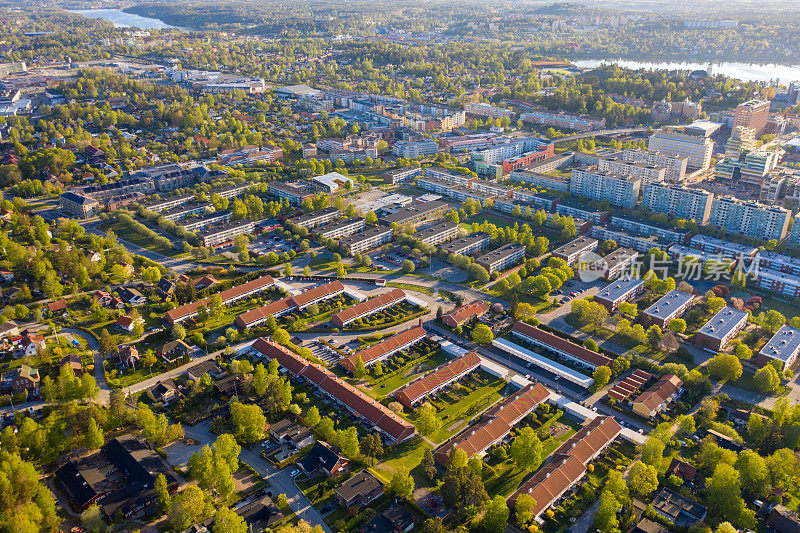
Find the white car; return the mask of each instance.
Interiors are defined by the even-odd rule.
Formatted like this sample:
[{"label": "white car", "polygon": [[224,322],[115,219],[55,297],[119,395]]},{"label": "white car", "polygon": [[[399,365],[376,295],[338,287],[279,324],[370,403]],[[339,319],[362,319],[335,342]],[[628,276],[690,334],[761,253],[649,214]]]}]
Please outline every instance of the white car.
[{"label": "white car", "polygon": [[299,469],[295,469],[290,473],[290,477],[294,478],[298,476],[299,475],[301,471]]}]

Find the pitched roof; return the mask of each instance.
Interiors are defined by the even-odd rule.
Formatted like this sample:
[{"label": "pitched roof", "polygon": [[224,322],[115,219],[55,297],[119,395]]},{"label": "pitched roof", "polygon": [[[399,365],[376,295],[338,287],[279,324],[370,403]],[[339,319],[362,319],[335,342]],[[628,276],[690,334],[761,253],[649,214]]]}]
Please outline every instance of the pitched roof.
[{"label": "pitched roof", "polygon": [[237,325],[243,328],[247,328],[254,323],[283,312],[292,308],[292,297],[286,297],[270,303],[258,308],[245,312],[237,316],[236,321]]},{"label": "pitched roof", "polygon": [[399,442],[411,437],[415,432],[414,426],[383,405],[351,385],[341,380],[326,368],[306,360],[283,347],[261,336],[251,347],[261,352],[265,357],[277,359],[279,363],[296,376],[301,376],[312,382],[319,388],[339,401],[361,417],[366,419],[378,428]]},{"label": "pitched roof", "polygon": [[291,302],[294,306],[299,308],[318,300],[335,295],[344,291],[344,285],[339,281],[337,280],[330,283],[311,289],[291,298]]},{"label": "pitched roof", "polygon": [[367,364],[384,356],[400,349],[410,343],[414,343],[420,340],[426,336],[425,330],[420,326],[415,326],[410,328],[356,353],[340,360],[340,364],[346,369],[352,373],[355,369],[359,355],[363,363]]},{"label": "pitched roof", "polygon": [[478,316],[479,317],[486,313],[490,307],[490,305],[487,301],[479,300],[459,307],[449,312],[444,314],[442,318],[448,317],[455,321],[458,324],[462,324],[474,316]]},{"label": "pitched roof", "polygon": [[675,474],[681,479],[688,482],[692,482],[695,478],[697,474],[697,468],[689,463],[688,462],[673,458],[667,470],[667,474]]},{"label": "pitched roof", "polygon": [[66,301],[62,299],[57,301],[47,303],[48,311],[52,313],[57,311],[66,310]]},{"label": "pitched roof", "polygon": [[335,493],[341,497],[346,501],[350,501],[357,496],[366,497],[374,491],[378,489],[382,489],[383,485],[377,478],[365,470],[363,470],[347,480],[335,489]]},{"label": "pitched roof", "polygon": [[676,375],[664,375],[657,382],[642,393],[633,401],[634,404],[641,403],[650,411],[654,410],[680,389],[683,383]]},{"label": "pitched roof", "polygon": [[335,318],[343,323],[369,314],[375,310],[386,306],[405,298],[405,292],[401,289],[396,289],[367,300],[366,300],[351,307],[338,312],[332,316],[332,320]]},{"label": "pitched roof", "polygon": [[482,452],[489,446],[509,433],[512,427],[525,416],[531,412],[550,395],[550,391],[539,383],[527,385],[504,399],[495,406],[485,412],[481,421],[455,437],[439,448],[436,453],[437,462],[442,465],[446,464],[450,451],[457,447],[463,449],[469,457]]},{"label": "pitched roof", "polygon": [[598,353],[558,336],[521,321],[517,321],[512,328],[512,332],[528,337],[537,341],[548,345],[595,366],[610,366],[612,361],[609,357]]},{"label": "pitched roof", "polygon": [[[228,289],[219,293],[223,303],[247,293],[256,290],[273,285],[274,281],[271,276],[267,275]],[[174,321],[179,319],[196,313],[200,306],[204,306],[208,307],[213,297],[209,297],[197,301],[186,304],[171,310],[166,313],[166,318],[170,321]]]},{"label": "pitched roof", "polygon": [[428,395],[431,391],[444,384],[447,384],[458,377],[462,376],[480,366],[481,362],[480,358],[476,352],[469,352],[463,356],[448,363],[440,366],[433,371],[403,387],[394,393],[395,397],[404,405],[409,406],[419,399]]}]

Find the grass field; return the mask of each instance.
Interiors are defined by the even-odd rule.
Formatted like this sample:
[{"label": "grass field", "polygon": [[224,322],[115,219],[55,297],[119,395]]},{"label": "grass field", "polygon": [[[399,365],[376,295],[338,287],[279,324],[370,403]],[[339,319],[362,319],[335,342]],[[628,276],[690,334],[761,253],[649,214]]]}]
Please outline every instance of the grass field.
[{"label": "grass field", "polygon": [[379,398],[385,397],[395,390],[403,386],[412,381],[424,373],[442,364],[449,359],[441,350],[437,350],[426,357],[422,359],[410,362],[395,371],[389,376],[382,376],[378,378],[368,377],[371,384],[371,390],[366,391],[369,395]]},{"label": "grass field", "polygon": [[513,226],[515,222],[508,221],[489,214],[479,213],[464,220],[461,225],[466,229],[471,230],[471,224],[475,222],[481,224],[484,222],[488,222],[496,226],[501,229],[505,228],[507,226]]},{"label": "grass field", "polygon": [[120,238],[135,245],[162,255],[173,257],[182,254],[181,250],[177,250],[170,248],[165,248],[154,243],[129,228],[121,223],[116,221],[107,221],[97,226],[104,231],[111,230]]}]

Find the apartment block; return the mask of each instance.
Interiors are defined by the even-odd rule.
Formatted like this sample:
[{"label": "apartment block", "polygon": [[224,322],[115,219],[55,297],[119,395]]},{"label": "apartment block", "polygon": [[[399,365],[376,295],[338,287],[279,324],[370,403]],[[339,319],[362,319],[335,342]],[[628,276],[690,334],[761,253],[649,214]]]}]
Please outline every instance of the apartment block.
[{"label": "apartment block", "polygon": [[448,180],[427,176],[417,178],[416,183],[417,187],[440,195],[449,197],[460,203],[467,199],[473,199],[479,201],[482,205],[489,199],[494,197],[494,195],[484,193],[466,186],[458,185]]},{"label": "apartment block", "polygon": [[800,352],[800,329],[784,325],[775,334],[759,352],[756,356],[756,363],[762,367],[774,360],[779,362],[783,370],[791,368],[795,363]]},{"label": "apartment block", "polygon": [[166,220],[174,222],[193,215],[200,215],[205,214],[214,209],[210,202],[197,203],[187,204],[171,208],[163,212],[161,216]]},{"label": "apartment block", "polygon": [[181,219],[178,225],[184,228],[185,231],[195,232],[220,224],[224,224],[232,220],[232,211],[224,210],[196,217]]},{"label": "apartment block", "polygon": [[787,242],[788,246],[795,249],[800,249],[800,214],[796,214],[794,218],[790,233]]},{"label": "apartment block", "polygon": [[599,262],[600,266],[603,270],[603,277],[608,280],[613,280],[620,276],[627,270],[631,269],[633,264],[637,261],[639,254],[637,251],[629,248],[620,247],[607,255]]},{"label": "apartment block", "polygon": [[497,249],[477,257],[475,262],[484,268],[490,274],[495,271],[501,271],[510,267],[516,264],[525,257],[526,249],[524,245],[516,243],[511,243]]},{"label": "apartment block", "polygon": [[91,218],[98,215],[100,211],[100,204],[98,200],[84,195],[69,191],[62,194],[60,198],[61,209],[68,214],[78,218]]},{"label": "apartment block", "polygon": [[751,258],[758,252],[757,248],[747,245],[732,242],[705,235],[696,235],[690,239],[690,247],[697,249],[710,254],[717,254],[732,259],[747,258]]},{"label": "apartment block", "polygon": [[358,253],[362,253],[369,250],[391,241],[393,237],[392,229],[384,226],[376,226],[356,234],[341,239],[340,244],[346,247],[350,255]]},{"label": "apartment block", "polygon": [[651,248],[667,249],[670,243],[660,239],[657,236],[610,227],[602,226],[593,226],[589,233],[593,237],[599,241],[612,240],[621,246],[628,247],[643,253],[647,253]]},{"label": "apartment block", "polygon": [[557,206],[561,201],[560,197],[544,193],[540,193],[525,189],[517,188],[512,191],[512,199],[521,201],[531,206],[532,210],[538,210],[542,209],[549,212],[555,211]]},{"label": "apartment block", "polygon": [[474,190],[494,197],[507,198],[511,198],[513,193],[516,188],[485,180],[475,180],[470,184],[470,188]]},{"label": "apartment block", "polygon": [[700,328],[694,336],[694,343],[703,348],[716,352],[721,351],[727,344],[732,339],[746,326],[749,315],[747,311],[737,309],[726,306]]},{"label": "apartment block", "polygon": [[758,288],[776,293],[789,299],[800,298],[800,277],[791,274],[769,270],[763,270],[759,269],[753,277],[752,282]]},{"label": "apartment block", "polygon": [[464,103],[464,109],[465,113],[480,116],[486,116],[494,118],[509,118],[513,116],[513,111],[511,110],[485,104],[477,103]]},{"label": "apartment block", "polygon": [[161,212],[189,203],[194,202],[196,197],[195,194],[186,194],[156,201],[145,204],[142,206],[146,209],[153,212]]},{"label": "apartment block", "polygon": [[215,246],[232,241],[239,235],[246,235],[254,233],[255,229],[255,222],[251,220],[240,220],[225,224],[221,226],[210,228],[198,234],[205,247]]},{"label": "apartment block", "polygon": [[307,198],[312,199],[316,191],[313,186],[306,182],[283,182],[275,180],[268,182],[267,193],[280,199],[286,198],[290,204],[298,206]]},{"label": "apartment block", "polygon": [[563,129],[578,131],[585,131],[600,130],[605,127],[605,118],[598,119],[587,115],[573,115],[562,112],[553,112],[542,110],[536,110],[519,115],[522,121],[537,124]]},{"label": "apartment block", "polygon": [[460,185],[465,187],[469,187],[470,183],[478,178],[474,176],[462,174],[459,174],[449,170],[435,167],[426,167],[424,173],[425,177],[441,180],[443,182],[450,183],[454,185]]},{"label": "apartment block", "polygon": [[677,228],[635,217],[631,215],[622,214],[613,216],[611,222],[611,226],[642,234],[651,235],[667,241],[683,244],[687,242],[691,236],[691,231],[684,229]]},{"label": "apartment block", "polygon": [[570,192],[590,199],[599,201],[608,200],[611,205],[622,208],[631,209],[635,207],[638,201],[641,185],[641,179],[593,170],[585,169],[573,169],[571,175]]},{"label": "apartment block", "polygon": [[383,176],[384,183],[390,184],[392,185],[403,182],[409,179],[416,177],[422,173],[422,169],[418,167],[408,167],[406,168],[393,170],[384,173]]},{"label": "apartment block", "polygon": [[644,281],[638,278],[628,277],[622,277],[611,283],[595,294],[594,301],[606,307],[610,312],[614,312],[618,308],[621,303],[628,302],[637,297],[644,290]]},{"label": "apartment block", "polygon": [[365,227],[365,219],[361,217],[352,217],[340,220],[316,228],[314,232],[317,236],[332,239],[336,239],[351,235],[364,229]]},{"label": "apartment block", "polygon": [[776,253],[771,251],[761,250],[755,257],[758,261],[758,269],[766,269],[778,272],[782,272],[797,276],[800,276],[800,259],[793,257]]},{"label": "apartment block", "polygon": [[707,137],[689,135],[678,131],[662,130],[653,134],[648,141],[648,149],[652,151],[657,151],[675,156],[686,157],[688,167],[699,169],[707,169],[710,165],[711,158],[713,151],[714,141]]},{"label": "apartment block", "polygon": [[415,225],[427,220],[432,220],[440,218],[445,214],[449,207],[447,203],[438,201],[433,201],[424,203],[405,206],[392,213],[382,216],[379,220],[380,224],[388,226],[395,224],[402,226],[410,224]]},{"label": "apartment block", "polygon": [[714,198],[713,193],[703,190],[674,185],[669,185],[662,183],[654,183],[642,185],[642,206],[656,213],[662,213],[674,218],[689,220],[694,220],[700,225],[705,225],[709,219]]},{"label": "apartment block", "polygon": [[617,174],[637,178],[641,180],[643,184],[663,182],[666,178],[667,169],[663,166],[653,165],[643,163],[631,162],[624,159],[613,157],[607,158],[599,156],[597,164],[598,170],[612,174]]},{"label": "apartment block", "polygon": [[478,232],[459,239],[453,240],[439,247],[441,250],[458,255],[468,255],[485,249],[489,247],[491,241],[491,237],[488,233]]},{"label": "apartment block", "polygon": [[422,242],[429,245],[434,246],[452,239],[458,235],[459,225],[448,221],[445,221],[417,232],[414,236]]},{"label": "apartment block", "polygon": [[309,230],[333,221],[341,215],[341,213],[336,207],[329,207],[318,211],[312,212],[288,219],[289,221],[301,227],[307,228]]},{"label": "apartment block", "polygon": [[765,205],[755,202],[742,201],[730,196],[716,196],[713,202],[709,219],[710,223],[731,233],[736,233],[759,239],[768,240],[772,239],[781,240],[787,235],[791,212],[782,207]]},{"label": "apartment block", "polygon": [[684,179],[688,163],[688,157],[674,155],[652,150],[645,150],[630,148],[623,151],[622,155],[623,159],[633,162],[659,166],[666,168],[665,177],[667,181],[674,183],[680,183]]},{"label": "apartment block", "polygon": [[780,155],[778,151],[762,150],[756,150],[747,153],[743,157],[729,158],[719,162],[714,168],[715,179],[728,184],[748,189],[756,192],[760,192],[765,183],[769,181],[772,171],[776,169]]},{"label": "apartment block", "polygon": [[392,147],[392,153],[402,158],[411,159],[422,156],[438,154],[439,147],[435,140],[431,138],[427,139],[417,140],[397,141]]},{"label": "apartment block", "polygon": [[672,290],[653,304],[642,313],[642,322],[646,325],[656,324],[663,329],[668,325],[670,321],[681,316],[692,304],[694,300],[694,295],[675,290]]},{"label": "apartment block", "polygon": [[587,254],[595,251],[598,246],[598,241],[589,237],[581,236],[566,244],[554,250],[551,255],[564,260],[568,265],[572,265],[578,262]]},{"label": "apartment block", "polygon": [[578,218],[588,220],[595,224],[601,224],[606,222],[610,216],[610,212],[606,210],[600,210],[592,208],[573,199],[569,199],[559,202],[555,209],[556,212],[564,216],[570,216],[576,219]]},{"label": "apartment block", "polygon": [[546,174],[525,169],[522,169],[511,172],[509,179],[529,184],[535,187],[566,192],[570,191],[570,176],[552,175]]}]

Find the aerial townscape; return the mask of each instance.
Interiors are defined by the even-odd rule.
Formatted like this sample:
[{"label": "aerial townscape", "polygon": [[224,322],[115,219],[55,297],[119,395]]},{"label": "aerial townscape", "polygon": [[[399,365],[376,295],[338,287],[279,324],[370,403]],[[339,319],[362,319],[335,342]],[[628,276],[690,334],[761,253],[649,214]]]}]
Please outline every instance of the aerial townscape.
[{"label": "aerial townscape", "polygon": [[138,0],[0,0],[0,532],[310,533],[800,533],[800,3],[786,0],[694,2],[607,0],[312,2]]}]

